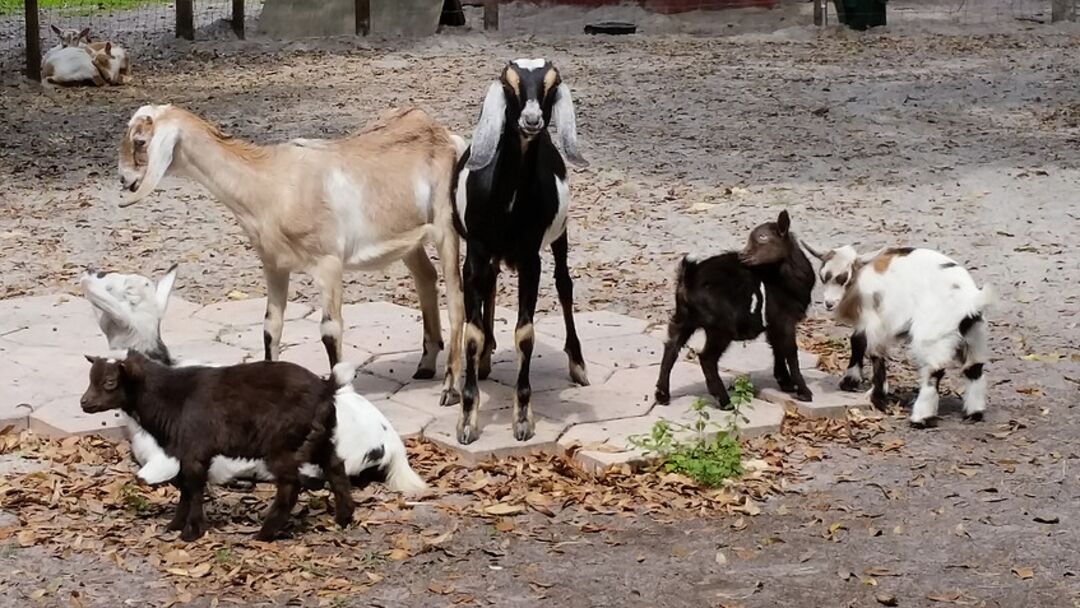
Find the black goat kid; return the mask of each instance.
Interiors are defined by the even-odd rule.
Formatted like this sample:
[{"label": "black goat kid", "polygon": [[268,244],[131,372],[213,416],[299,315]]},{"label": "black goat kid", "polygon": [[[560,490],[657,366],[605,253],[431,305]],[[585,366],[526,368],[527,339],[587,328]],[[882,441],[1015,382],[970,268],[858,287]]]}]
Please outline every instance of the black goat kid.
[{"label": "black goat kid", "polygon": [[789,214],[783,210],[776,221],[760,225],[753,230],[743,251],[726,253],[700,261],[682,260],[678,274],[675,311],[670,322],[655,395],[657,402],[664,404],[670,401],[670,374],[679,352],[696,330],[704,328],[707,343],[699,356],[708,391],[725,410],[730,406],[730,399],[718,372],[718,362],[733,341],[750,340],[765,332],[774,355],[774,376],[783,391],[795,394],[798,400],[811,401],[813,396],[800,371],[796,341],[796,324],[805,317],[815,280],[814,270],[791,232]]},{"label": "black goat kid", "polygon": [[567,264],[568,245],[566,223],[569,194],[566,166],[545,127],[555,124],[567,160],[583,166],[587,164],[577,151],[575,115],[570,91],[551,62],[541,59],[518,60],[509,63],[487,92],[471,146],[459,162],[454,182],[455,225],[467,246],[463,275],[466,325],[465,332],[466,374],[457,434],[459,443],[468,444],[478,439],[478,379],[489,375],[495,342],[493,332],[496,283],[501,264],[517,270],[519,283],[518,319],[515,334],[519,363],[514,403],[513,435],[522,442],[534,435],[529,372],[534,339],[533,322],[541,272],[540,249],[550,246],[555,261],[554,276],[566,328],[565,351],[568,355],[570,376],[579,385],[589,384],[573,317],[572,283]]}]

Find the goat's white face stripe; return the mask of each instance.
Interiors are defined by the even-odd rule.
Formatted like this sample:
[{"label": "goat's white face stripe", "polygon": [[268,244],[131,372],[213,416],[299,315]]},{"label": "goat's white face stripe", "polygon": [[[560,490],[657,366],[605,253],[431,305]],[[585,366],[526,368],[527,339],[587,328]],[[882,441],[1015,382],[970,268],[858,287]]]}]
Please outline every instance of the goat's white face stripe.
[{"label": "goat's white face stripe", "polygon": [[542,58],[536,58],[534,59],[517,59],[512,62],[514,64],[518,67],[525,70],[534,70],[543,68],[546,63],[546,60]]}]

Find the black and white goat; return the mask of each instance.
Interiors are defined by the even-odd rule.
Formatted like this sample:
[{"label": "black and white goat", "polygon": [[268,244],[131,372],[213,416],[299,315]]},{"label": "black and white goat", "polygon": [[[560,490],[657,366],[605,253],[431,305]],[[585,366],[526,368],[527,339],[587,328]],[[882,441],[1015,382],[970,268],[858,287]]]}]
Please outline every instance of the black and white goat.
[{"label": "black and white goat", "polygon": [[[141,275],[87,270],[80,278],[80,287],[93,309],[114,358],[123,358],[129,349],[159,363],[176,367],[202,365],[198,362],[177,360],[162,341],[160,327],[167,308],[177,269],[175,264],[157,283]],[[419,492],[426,488],[426,483],[410,468],[404,444],[391,424],[376,406],[353,390],[351,383],[343,382],[335,397],[336,419],[334,441],[349,476],[364,481],[373,479],[384,481],[392,491]],[[163,483],[174,479],[180,472],[180,461],[167,453],[157,441],[134,419],[125,415],[134,459],[141,465],[137,476],[148,484]],[[274,477],[263,460],[214,455],[209,465],[208,478],[211,483],[223,484],[235,479],[270,481]],[[300,469],[305,477],[319,477],[321,473],[316,465],[306,464]]]},{"label": "black and white goat", "polygon": [[350,383],[355,367],[338,363],[330,380],[324,380],[299,365],[285,362],[261,362],[219,367],[175,367],[163,365],[132,350],[124,360],[91,357],[90,383],[80,402],[87,414],[121,409],[180,462],[180,503],[168,530],[181,530],[181,539],[192,542],[206,531],[202,503],[212,459],[220,455],[236,458],[264,460],[275,478],[277,494],[257,538],[266,541],[273,540],[287,521],[300,489],[300,466],[311,461],[324,471],[335,497],[335,521],[344,528],[352,521],[354,505],[343,459],[338,455],[331,438],[336,431],[335,396],[338,388]]},{"label": "black and white goat", "polygon": [[706,343],[699,359],[709,392],[722,408],[728,408],[730,400],[718,371],[718,362],[732,342],[754,339],[764,331],[774,354],[774,376],[782,391],[795,393],[797,400],[812,401],[812,394],[800,372],[796,339],[796,325],[805,317],[815,280],[813,269],[790,230],[790,219],[787,211],[782,211],[776,222],[763,223],[752,230],[746,246],[741,252],[729,252],[699,261],[683,258],[678,274],[675,311],[670,321],[655,396],[658,403],[665,404],[670,401],[670,373],[680,350],[698,329],[705,329]]},{"label": "black and white goat", "polygon": [[945,255],[933,250],[909,247],[884,249],[861,255],[850,245],[820,253],[803,243],[807,250],[822,262],[820,277],[824,285],[824,304],[840,321],[853,325],[852,357],[840,387],[850,390],[859,387],[863,354],[869,352],[873,373],[872,404],[883,409],[888,401],[886,358],[891,347],[906,342],[919,369],[920,389],[912,408],[910,420],[914,426],[924,426],[937,415],[940,381],[948,367],[960,367],[966,386],[963,396],[965,418],[980,421],[986,406],[986,379],[983,369],[988,359],[987,328],[983,315],[993,296],[989,287],[979,289],[967,270]]},{"label": "black and white goat", "polygon": [[557,69],[545,59],[520,59],[509,63],[488,89],[470,149],[461,157],[454,182],[455,226],[468,245],[463,273],[467,327],[465,333],[466,371],[457,441],[465,445],[478,439],[478,379],[488,375],[494,346],[493,324],[497,275],[501,264],[517,270],[519,283],[518,319],[514,335],[520,363],[514,400],[513,435],[522,442],[534,434],[529,371],[534,340],[533,321],[541,272],[540,249],[550,246],[555,262],[554,277],[566,327],[566,350],[571,378],[580,385],[588,384],[586,369],[573,319],[572,283],[567,264],[568,242],[566,229],[569,192],[567,168],[546,127],[554,125],[567,160],[580,166],[588,165],[577,151],[575,111],[568,86],[563,82]]}]

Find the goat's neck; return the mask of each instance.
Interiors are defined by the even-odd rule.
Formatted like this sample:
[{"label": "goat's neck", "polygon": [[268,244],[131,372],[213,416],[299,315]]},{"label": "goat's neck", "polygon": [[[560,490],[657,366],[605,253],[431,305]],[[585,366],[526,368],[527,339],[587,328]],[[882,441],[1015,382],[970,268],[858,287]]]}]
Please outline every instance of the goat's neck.
[{"label": "goat's neck", "polygon": [[144,429],[163,447],[172,443],[175,426],[179,419],[180,407],[170,407],[170,403],[182,403],[182,400],[171,400],[162,396],[158,379],[151,377],[144,379],[141,386],[133,386],[128,388],[127,400],[123,411]]},{"label": "goat's neck", "polygon": [[266,187],[267,178],[260,170],[259,162],[238,154],[212,135],[198,129],[188,129],[180,139],[177,152],[183,172],[204,186],[245,224],[244,218],[256,215],[258,207],[273,198],[263,191]]}]

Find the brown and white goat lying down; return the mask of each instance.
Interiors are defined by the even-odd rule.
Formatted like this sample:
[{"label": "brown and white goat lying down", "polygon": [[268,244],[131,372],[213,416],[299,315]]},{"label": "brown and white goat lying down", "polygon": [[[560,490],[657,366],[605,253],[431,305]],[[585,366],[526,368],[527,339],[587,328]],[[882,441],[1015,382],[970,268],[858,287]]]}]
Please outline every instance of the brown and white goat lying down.
[{"label": "brown and white goat lying down", "polygon": [[443,265],[451,329],[449,349],[441,401],[446,405],[456,403],[464,304],[460,283],[459,242],[453,226],[450,180],[458,157],[466,143],[417,108],[389,112],[353,136],[334,140],[298,139],[274,145],[258,145],[234,139],[192,113],[171,105],[149,105],[139,108],[131,118],[119,150],[121,184],[135,195],[120,204],[125,207],[150,195],[167,174],[185,175],[201,184],[232,212],[262,261],[268,297],[264,326],[265,360],[278,360],[290,274],[301,271],[311,275],[320,293],[323,313],[320,329],[331,367],[341,360],[343,270],[348,269],[376,269],[401,259],[414,277],[423,318],[423,353],[414,378],[434,378],[438,352],[442,349],[436,272],[423,247],[434,241]]},{"label": "brown and white goat lying down", "polygon": [[180,530],[183,541],[198,539],[204,532],[203,496],[212,459],[219,455],[231,458],[262,459],[275,478],[277,493],[257,538],[268,541],[275,538],[288,519],[300,491],[300,467],[307,462],[320,466],[335,497],[335,521],[344,528],[351,522],[354,506],[343,460],[336,454],[332,439],[335,429],[335,392],[350,380],[355,368],[349,364],[338,364],[332,377],[325,381],[301,366],[285,362],[260,362],[221,367],[169,367],[131,351],[124,360],[91,357],[90,384],[81,400],[81,408],[89,414],[119,409],[138,423],[167,452],[180,460],[180,503],[168,530]]}]

